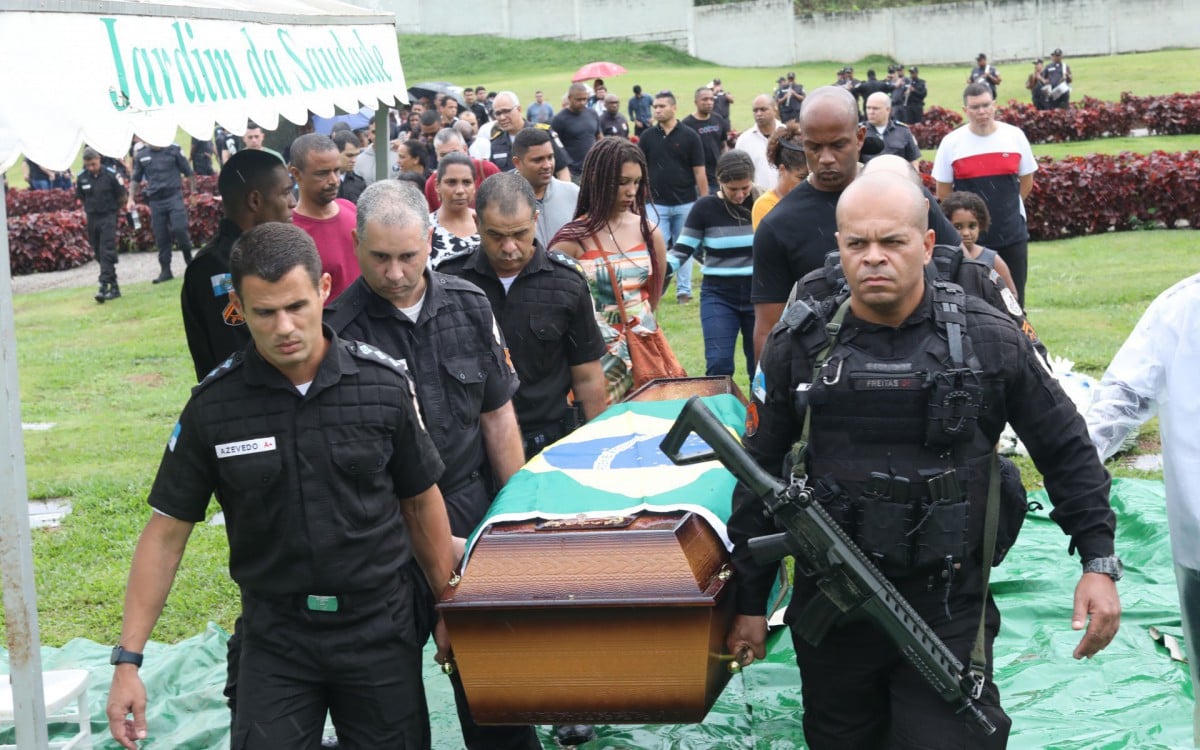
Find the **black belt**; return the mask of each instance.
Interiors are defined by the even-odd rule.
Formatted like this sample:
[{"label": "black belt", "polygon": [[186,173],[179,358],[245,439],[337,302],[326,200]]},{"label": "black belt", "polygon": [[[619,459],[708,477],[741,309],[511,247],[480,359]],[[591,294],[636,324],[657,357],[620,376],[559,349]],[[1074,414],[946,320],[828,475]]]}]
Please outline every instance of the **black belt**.
[{"label": "black belt", "polygon": [[270,594],[242,589],[243,599],[249,598],[280,606],[310,611],[333,612],[361,609],[368,605],[373,605],[379,602],[381,598],[390,594],[397,588],[397,583],[404,584],[408,582],[409,574],[402,565],[396,576],[387,583],[373,588],[333,594],[300,593]]}]

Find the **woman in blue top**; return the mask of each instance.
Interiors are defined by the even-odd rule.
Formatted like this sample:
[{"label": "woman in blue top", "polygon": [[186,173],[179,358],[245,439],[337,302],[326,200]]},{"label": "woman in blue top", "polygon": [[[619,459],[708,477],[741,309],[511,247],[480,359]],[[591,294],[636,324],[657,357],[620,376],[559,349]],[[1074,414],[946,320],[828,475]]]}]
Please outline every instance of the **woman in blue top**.
[{"label": "woman in blue top", "polygon": [[723,154],[717,162],[716,175],[720,189],[717,194],[697,200],[687,218],[684,228],[669,254],[668,260],[673,270],[694,254],[700,254],[704,260],[700,313],[705,346],[706,375],[734,375],[734,350],[740,330],[748,375],[754,372],[753,338],[754,310],[751,297],[753,231],[751,213],[758,191],[753,185],[754,165],[750,155],[736,148]]}]

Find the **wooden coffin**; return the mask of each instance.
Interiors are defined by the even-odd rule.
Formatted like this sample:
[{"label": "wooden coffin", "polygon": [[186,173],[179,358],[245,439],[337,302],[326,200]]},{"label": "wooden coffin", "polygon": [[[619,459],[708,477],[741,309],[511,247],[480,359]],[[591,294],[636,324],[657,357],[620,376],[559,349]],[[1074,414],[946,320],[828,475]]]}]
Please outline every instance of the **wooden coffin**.
[{"label": "wooden coffin", "polygon": [[446,624],[474,719],[481,724],[682,723],[701,721],[729,680],[728,662],[720,657],[733,612],[732,581],[727,553],[719,537],[702,518],[688,511],[578,521],[537,521],[493,525],[479,537],[462,581],[446,592],[438,606]]}]

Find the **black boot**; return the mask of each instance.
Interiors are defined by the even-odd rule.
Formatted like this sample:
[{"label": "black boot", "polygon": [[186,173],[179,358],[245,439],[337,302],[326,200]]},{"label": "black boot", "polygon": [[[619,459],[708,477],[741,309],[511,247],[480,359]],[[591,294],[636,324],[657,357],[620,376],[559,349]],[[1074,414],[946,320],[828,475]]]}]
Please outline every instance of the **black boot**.
[{"label": "black boot", "polygon": [[115,282],[111,282],[108,286],[105,298],[107,300],[113,300],[122,296],[118,284]]},{"label": "black boot", "polygon": [[103,304],[109,297],[109,286],[108,282],[100,282],[98,291],[94,296],[95,302]]},{"label": "black boot", "polygon": [[171,280],[174,278],[169,265],[164,267],[163,267],[158,277],[153,280],[152,283],[157,284]]}]

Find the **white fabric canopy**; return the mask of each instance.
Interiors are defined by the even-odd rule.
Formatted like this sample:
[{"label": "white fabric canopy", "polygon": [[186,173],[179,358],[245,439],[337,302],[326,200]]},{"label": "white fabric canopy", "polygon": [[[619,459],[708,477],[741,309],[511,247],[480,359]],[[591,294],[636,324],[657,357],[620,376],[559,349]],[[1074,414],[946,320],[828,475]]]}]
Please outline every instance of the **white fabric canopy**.
[{"label": "white fabric canopy", "polygon": [[72,164],[83,142],[112,157],[126,154],[133,134],[160,146],[174,141],[177,127],[198,138],[211,138],[215,123],[239,135],[250,118],[270,131],[281,116],[300,125],[311,111],[322,116],[398,100],[408,101],[396,40],[394,15],[366,10],[332,0],[219,0],[199,8],[181,0],[158,2],[117,0],[47,3],[43,0],[0,0],[0,171],[9,168],[22,153],[48,169],[61,170]]}]

